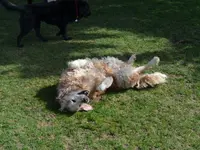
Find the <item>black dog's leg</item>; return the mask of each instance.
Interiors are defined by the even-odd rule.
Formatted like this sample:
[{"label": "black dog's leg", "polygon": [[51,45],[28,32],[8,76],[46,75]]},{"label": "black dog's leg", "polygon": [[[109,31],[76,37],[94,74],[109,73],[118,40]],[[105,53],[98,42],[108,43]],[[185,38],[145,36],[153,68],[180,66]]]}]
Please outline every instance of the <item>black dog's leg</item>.
[{"label": "black dog's leg", "polygon": [[57,34],[56,32],[56,36],[60,36],[61,35],[61,31],[60,30]]},{"label": "black dog's leg", "polygon": [[45,42],[49,41],[43,37],[40,32],[41,21],[40,23],[40,21],[36,21],[34,28],[36,35],[41,41]]},{"label": "black dog's leg", "polygon": [[57,27],[61,30],[55,35],[60,36],[61,35],[62,36],[64,40],[71,40],[72,38],[73,37],[68,37],[67,32],[67,25],[61,25]]},{"label": "black dog's leg", "polygon": [[41,41],[45,42],[49,41],[43,37],[40,32],[40,28],[35,28],[36,35]]},{"label": "black dog's leg", "polygon": [[30,32],[33,28],[34,19],[32,15],[33,14],[28,14],[22,13],[20,16],[19,22],[20,26],[20,33],[17,38],[17,46],[19,47],[23,47],[23,43],[22,45],[21,42],[22,38]]},{"label": "black dog's leg", "polygon": [[21,41],[22,39],[25,35],[22,33],[20,33],[17,38],[17,46],[21,48],[25,45],[21,44]]}]

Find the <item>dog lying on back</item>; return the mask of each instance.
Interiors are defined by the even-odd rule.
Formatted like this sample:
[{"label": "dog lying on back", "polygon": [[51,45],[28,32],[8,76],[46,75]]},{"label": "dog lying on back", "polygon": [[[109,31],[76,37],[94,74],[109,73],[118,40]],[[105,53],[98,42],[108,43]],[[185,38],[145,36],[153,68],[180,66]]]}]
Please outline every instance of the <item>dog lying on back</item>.
[{"label": "dog lying on back", "polygon": [[49,2],[37,3],[33,4],[29,4],[22,6],[18,6],[9,2],[6,0],[0,0],[0,2],[3,6],[9,10],[13,10],[21,12],[20,13],[20,17],[19,21],[20,25],[20,33],[17,38],[17,46],[20,47],[24,47],[21,43],[22,38],[26,35],[33,29],[34,29],[38,38],[43,41],[48,41],[41,35],[40,30],[41,22],[45,22],[49,24],[57,26],[60,30],[56,35],[58,36],[62,36],[64,40],[69,40],[72,38],[67,36],[67,24],[76,20],[84,17],[88,17],[91,14],[88,2],[85,0],[60,0]]},{"label": "dog lying on back", "polygon": [[135,57],[133,54],[128,61],[124,62],[116,58],[112,57],[107,57],[100,59],[95,58],[91,59],[88,58],[84,59],[79,59],[74,61],[68,62],[68,67],[61,75],[57,89],[58,94],[57,99],[60,105],[60,111],[65,111],[74,112],[82,110],[92,110],[92,106],[88,105],[89,100],[97,99],[101,98],[102,94],[104,94],[108,88],[117,89],[115,90],[134,88],[139,89],[143,89],[149,87],[153,87],[158,84],[165,83],[167,76],[159,72],[157,72],[150,74],[144,74],[144,71],[158,64],[160,60],[159,57],[155,57],[150,61],[146,65],[138,67],[133,67],[132,63]]}]

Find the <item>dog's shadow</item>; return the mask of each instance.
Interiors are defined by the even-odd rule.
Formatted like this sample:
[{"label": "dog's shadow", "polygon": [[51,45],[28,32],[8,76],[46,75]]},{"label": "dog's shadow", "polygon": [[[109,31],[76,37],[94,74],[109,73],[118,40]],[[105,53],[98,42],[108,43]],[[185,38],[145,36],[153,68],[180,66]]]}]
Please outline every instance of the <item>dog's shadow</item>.
[{"label": "dog's shadow", "polygon": [[[57,91],[56,89],[57,85],[51,85],[53,86],[48,86],[43,88],[38,91],[35,97],[41,99],[39,100],[44,100],[42,101],[46,102],[46,108],[51,111],[52,111],[57,114],[61,114],[69,116],[69,117],[73,115],[75,113],[67,112],[63,112],[59,111],[60,106],[58,102],[56,102]],[[127,91],[128,90],[134,90],[133,89],[128,89],[117,90],[117,91],[112,89],[108,89],[106,93],[108,95],[116,95],[114,94],[121,92],[119,93],[123,93]],[[142,89],[145,90],[150,90],[153,88],[145,88],[147,89]],[[140,90],[134,89],[135,90],[140,91],[142,90]]]},{"label": "dog's shadow", "polygon": [[51,86],[45,87],[39,90],[36,95],[35,97],[41,99],[39,100],[44,100],[42,101],[46,102],[46,108],[58,114],[64,114],[68,116],[70,116],[74,114],[74,113],[67,112],[63,112],[59,111],[60,106],[58,102],[56,102],[57,91],[56,90],[57,85],[53,85]]}]

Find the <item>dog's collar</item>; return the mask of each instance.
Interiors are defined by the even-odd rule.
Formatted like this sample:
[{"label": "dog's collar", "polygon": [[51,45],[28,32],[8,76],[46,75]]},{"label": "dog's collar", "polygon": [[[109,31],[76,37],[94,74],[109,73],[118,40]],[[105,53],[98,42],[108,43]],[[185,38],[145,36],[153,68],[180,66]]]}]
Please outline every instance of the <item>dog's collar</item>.
[{"label": "dog's collar", "polygon": [[76,18],[75,22],[78,22],[78,5],[77,0],[73,0],[75,1],[75,6],[76,14]]}]

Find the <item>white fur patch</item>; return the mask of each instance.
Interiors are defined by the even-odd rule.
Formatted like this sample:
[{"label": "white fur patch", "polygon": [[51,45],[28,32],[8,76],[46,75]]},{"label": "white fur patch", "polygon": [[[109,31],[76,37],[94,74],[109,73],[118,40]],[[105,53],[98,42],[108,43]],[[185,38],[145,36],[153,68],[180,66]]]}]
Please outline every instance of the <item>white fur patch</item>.
[{"label": "white fur patch", "polygon": [[135,69],[131,66],[126,66],[128,67],[125,67],[121,69],[117,72],[115,74],[116,81],[119,87],[126,89],[126,88],[130,88],[132,85],[132,84],[129,79],[129,77],[133,74],[134,70]]},{"label": "white fur patch", "polygon": [[68,63],[68,68],[74,69],[83,68],[89,68],[93,67],[93,64],[90,60],[86,59],[80,59],[76,60],[73,61],[69,62]]},{"label": "white fur patch", "polygon": [[159,61],[160,63],[160,58],[156,56],[150,61],[149,61],[147,65],[150,67],[156,65],[158,65]]},{"label": "white fur patch", "polygon": [[168,78],[167,75],[163,74],[159,72],[154,72],[156,73],[152,73],[159,78],[158,79],[159,85],[161,83],[165,83],[167,78]]},{"label": "white fur patch", "polygon": [[103,80],[103,81],[97,88],[98,91],[104,91],[111,86],[113,82],[113,78],[112,77],[108,77]]},{"label": "white fur patch", "polygon": [[132,64],[136,59],[136,55],[134,54],[132,55],[131,56],[127,62],[128,64]]}]

